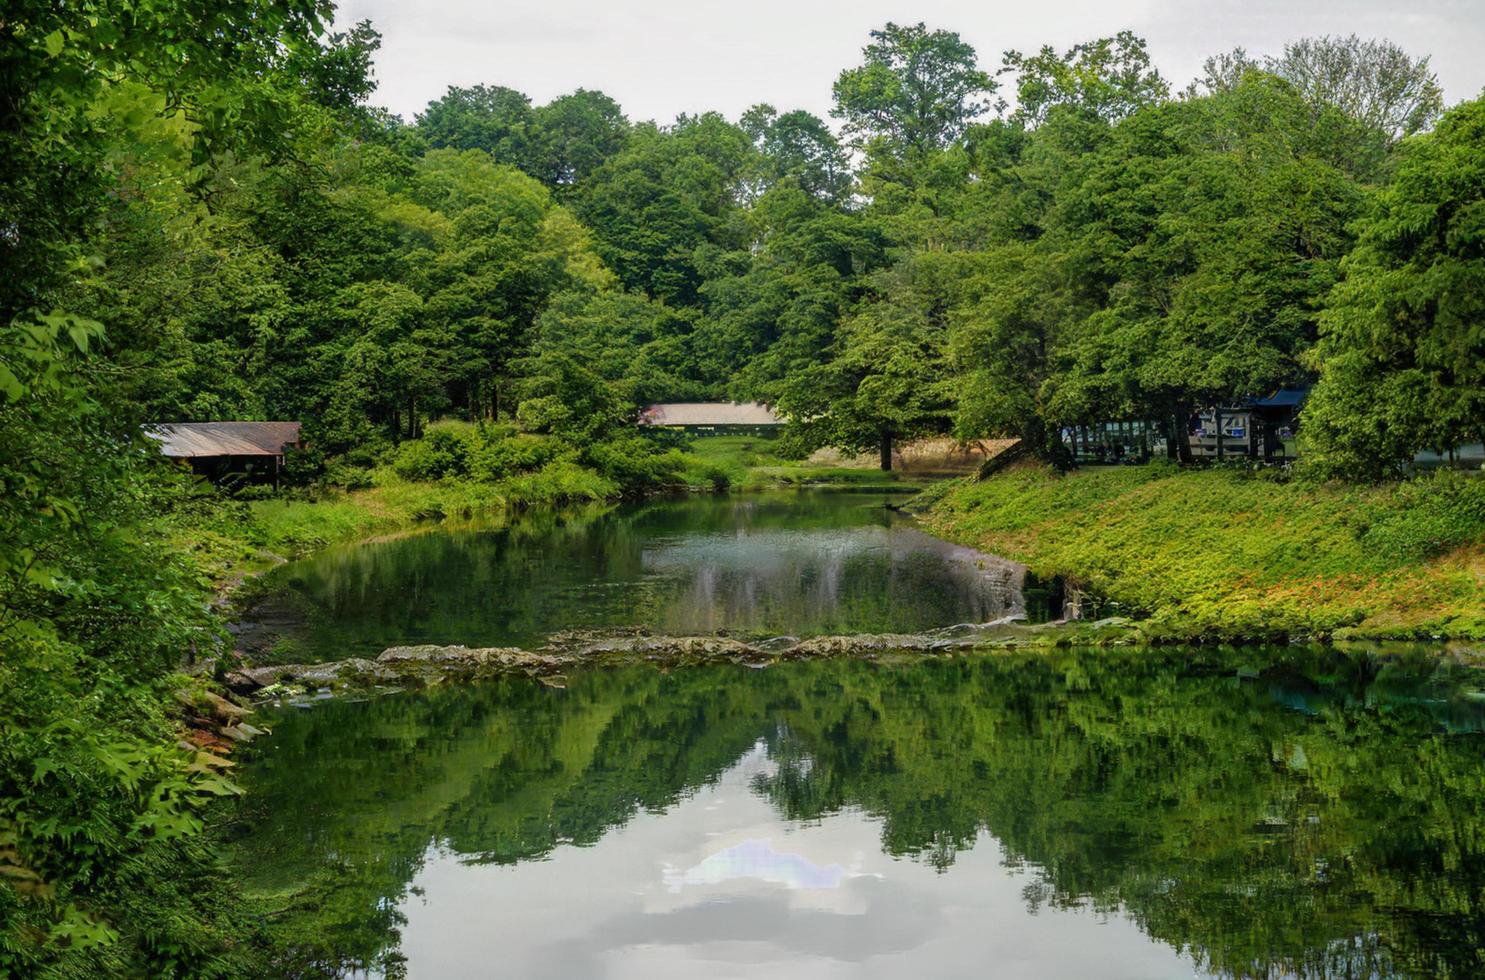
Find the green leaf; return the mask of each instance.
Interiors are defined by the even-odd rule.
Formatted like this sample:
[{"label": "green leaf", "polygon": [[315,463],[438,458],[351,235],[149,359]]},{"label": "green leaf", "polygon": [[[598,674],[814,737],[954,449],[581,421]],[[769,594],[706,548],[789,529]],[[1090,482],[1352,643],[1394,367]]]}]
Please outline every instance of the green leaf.
[{"label": "green leaf", "polygon": [[25,388],[13,372],[5,364],[0,364],[0,392],[3,392],[7,399],[11,401],[18,401],[25,392]]}]

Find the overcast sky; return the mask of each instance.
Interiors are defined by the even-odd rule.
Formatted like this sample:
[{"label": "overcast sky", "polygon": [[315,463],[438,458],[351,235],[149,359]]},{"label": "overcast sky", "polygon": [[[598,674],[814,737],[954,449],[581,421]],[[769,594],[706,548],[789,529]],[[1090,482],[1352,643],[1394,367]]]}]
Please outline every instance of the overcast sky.
[{"label": "overcast sky", "polygon": [[781,110],[803,108],[827,116],[832,82],[843,68],[858,64],[868,31],[891,19],[955,30],[976,48],[983,68],[994,72],[1005,49],[1032,50],[1049,43],[1061,48],[1128,28],[1147,39],[1152,59],[1177,90],[1198,74],[1204,57],[1240,44],[1252,54],[1276,53],[1287,39],[1330,33],[1390,38],[1415,55],[1429,54],[1449,104],[1477,96],[1485,85],[1485,0],[1016,0],[895,0],[405,0],[340,0],[339,26],[369,18],[384,36],[376,67],[379,89],[375,101],[410,119],[450,85],[499,84],[522,90],[538,104],[579,87],[600,89],[618,100],[632,120],[671,121],[677,113],[717,110],[734,119],[750,105],[766,101]]}]

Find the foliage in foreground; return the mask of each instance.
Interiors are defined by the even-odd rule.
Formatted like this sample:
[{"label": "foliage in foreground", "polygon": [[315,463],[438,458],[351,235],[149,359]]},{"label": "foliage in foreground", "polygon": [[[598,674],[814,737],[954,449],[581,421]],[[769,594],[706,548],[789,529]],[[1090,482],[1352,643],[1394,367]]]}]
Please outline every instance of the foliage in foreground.
[{"label": "foliage in foreground", "polygon": [[101,266],[91,238],[120,190],[120,171],[167,167],[188,183],[234,146],[272,153],[292,131],[300,106],[356,97],[336,83],[345,62],[317,41],[328,7],[310,0],[156,0],[62,4],[24,0],[5,6],[0,62],[6,108],[0,130],[0,187],[5,232],[0,235],[0,534],[0,975],[28,977],[240,977],[262,972],[242,940],[253,928],[203,826],[209,802],[236,790],[221,774],[225,762],[193,747],[171,712],[179,667],[218,638],[198,573],[165,545],[157,518],[181,492],[172,469],[139,439],[137,405],[123,393],[118,362],[99,355],[106,341],[126,350],[133,325],[111,319],[110,334],[61,298]]},{"label": "foliage in foreground", "polygon": [[194,567],[168,550],[151,517],[179,491],[150,448],[131,445],[73,375],[81,350],[97,340],[96,326],[65,317],[49,317],[0,337],[0,354],[12,384],[0,402],[0,443],[7,447],[0,477],[0,755],[0,974],[19,976],[237,976],[246,967],[232,947],[245,926],[208,843],[201,836],[205,808],[214,797],[236,792],[221,773],[228,763],[180,741],[168,712],[174,672],[186,655],[211,648],[217,638]]}]

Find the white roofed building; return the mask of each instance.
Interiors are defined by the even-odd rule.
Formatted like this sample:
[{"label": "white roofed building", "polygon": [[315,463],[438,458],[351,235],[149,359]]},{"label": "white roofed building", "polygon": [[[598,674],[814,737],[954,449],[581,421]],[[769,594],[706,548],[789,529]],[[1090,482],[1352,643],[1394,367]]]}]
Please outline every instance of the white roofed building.
[{"label": "white roofed building", "polygon": [[638,422],[642,426],[682,428],[696,430],[724,430],[769,428],[781,426],[785,421],[768,406],[758,402],[683,402],[653,404],[641,409]]}]

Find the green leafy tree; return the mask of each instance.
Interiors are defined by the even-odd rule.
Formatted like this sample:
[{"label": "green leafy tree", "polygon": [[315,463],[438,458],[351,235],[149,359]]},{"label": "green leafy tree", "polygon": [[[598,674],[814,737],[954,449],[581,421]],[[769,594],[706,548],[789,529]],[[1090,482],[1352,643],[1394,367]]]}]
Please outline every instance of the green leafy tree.
[{"label": "green leafy tree", "polygon": [[628,288],[642,290],[652,297],[677,306],[696,306],[703,275],[698,265],[707,248],[731,249],[741,244],[744,229],[740,205],[747,176],[753,171],[755,151],[747,134],[716,114],[682,118],[669,130],[643,126],[635,128],[625,149],[594,172],[574,205],[577,214],[594,231],[598,252]]},{"label": "green leafy tree", "polygon": [[831,445],[852,452],[878,452],[881,469],[890,471],[895,443],[948,429],[952,398],[945,371],[947,310],[960,266],[955,260],[924,254],[907,263],[879,273],[873,285],[877,295],[867,300],[841,325],[831,360],[799,371],[781,386],[778,403],[795,433],[807,446]]},{"label": "green leafy tree", "polygon": [[570,94],[561,96],[534,110],[532,123],[534,148],[531,174],[555,189],[567,189],[583,182],[600,166],[623,148],[629,131],[629,123],[617,102],[602,92],[581,88]]},{"label": "green leafy tree", "polygon": [[1281,56],[1266,59],[1266,69],[1292,83],[1304,99],[1317,106],[1332,106],[1393,141],[1429,128],[1443,110],[1443,93],[1426,57],[1414,58],[1396,44],[1383,40],[1361,40],[1356,34],[1344,37],[1328,36],[1303,39],[1286,45]]},{"label": "green leafy tree", "polygon": [[835,105],[831,115],[843,120],[845,132],[859,148],[874,144],[889,153],[920,152],[946,147],[959,139],[972,121],[989,111],[988,96],[997,88],[993,79],[977,67],[975,50],[954,32],[928,29],[924,23],[903,26],[891,22],[871,33],[872,42],[863,49],[864,64],[842,72],[833,86]]},{"label": "green leafy tree", "polygon": [[137,408],[117,394],[100,323],[56,309],[71,282],[95,274],[98,224],[131,188],[121,159],[180,164],[182,184],[198,190],[213,161],[229,150],[280,156],[300,133],[296,112],[309,101],[284,96],[283,80],[312,67],[328,7],[304,2],[8,4],[1,27],[0,260],[6,271],[0,295],[0,619],[0,973],[19,976],[239,976],[260,971],[243,939],[251,931],[202,832],[207,801],[234,788],[220,777],[221,760],[185,747],[172,714],[172,673],[192,652],[207,653],[217,642],[195,571],[163,545],[159,517],[181,492],[136,428]]},{"label": "green leafy tree", "polygon": [[500,162],[523,169],[531,164],[532,139],[535,116],[529,98],[516,90],[501,86],[476,85],[471,87],[451,86],[445,95],[429,104],[417,117],[417,128],[430,147],[460,150],[482,149]]},{"label": "green leafy tree", "polygon": [[1393,185],[1379,192],[1361,229],[1358,247],[1343,263],[1344,278],[1332,291],[1321,320],[1323,333],[1317,352],[1321,378],[1305,414],[1305,437],[1317,470],[1325,474],[1373,479],[1398,472],[1421,449],[1449,451],[1465,443],[1485,440],[1485,223],[1485,99],[1451,109],[1435,132],[1408,143]]},{"label": "green leafy tree", "polygon": [[1000,74],[1015,74],[1017,103],[1011,119],[1027,126],[1040,125],[1057,106],[1093,115],[1112,123],[1143,107],[1163,102],[1169,95],[1169,85],[1151,65],[1144,40],[1127,30],[1115,35],[1076,45],[1062,55],[1048,45],[1032,56],[1014,50],[1006,52]]},{"label": "green leafy tree", "polygon": [[771,105],[759,104],[746,111],[738,124],[752,139],[760,154],[763,165],[759,193],[783,181],[791,181],[812,197],[827,203],[839,205],[846,202],[851,191],[852,177],[848,159],[838,140],[823,120],[804,110],[796,110],[780,115]]}]

